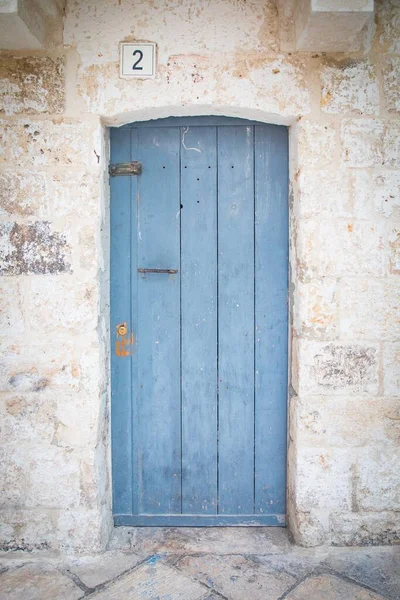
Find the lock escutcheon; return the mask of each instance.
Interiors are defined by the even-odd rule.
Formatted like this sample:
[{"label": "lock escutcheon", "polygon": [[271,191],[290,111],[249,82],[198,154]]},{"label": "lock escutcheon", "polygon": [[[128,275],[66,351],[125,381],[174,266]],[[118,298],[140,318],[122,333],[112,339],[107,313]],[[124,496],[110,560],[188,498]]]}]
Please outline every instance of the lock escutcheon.
[{"label": "lock escutcheon", "polygon": [[126,323],[122,323],[122,324],[117,325],[117,335],[121,336],[125,336],[127,333],[127,327]]}]

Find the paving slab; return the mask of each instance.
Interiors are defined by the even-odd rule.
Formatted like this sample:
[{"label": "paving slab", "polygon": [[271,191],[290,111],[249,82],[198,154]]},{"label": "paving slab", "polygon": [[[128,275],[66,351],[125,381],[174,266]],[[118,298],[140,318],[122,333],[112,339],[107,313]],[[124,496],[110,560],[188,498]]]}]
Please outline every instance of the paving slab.
[{"label": "paving slab", "polygon": [[324,599],[331,600],[385,600],[383,597],[359,586],[343,580],[331,575],[321,575],[310,577],[295,588],[292,592],[287,595],[287,600],[320,600]]},{"label": "paving slab", "polygon": [[145,563],[133,571],[120,577],[114,582],[106,586],[106,588],[99,592],[89,596],[91,600],[178,600],[205,600],[210,594],[204,586],[197,582],[190,579],[172,568],[167,566],[155,558],[155,559]]},{"label": "paving slab", "polygon": [[84,593],[70,578],[62,574],[55,568],[50,566],[39,564],[30,564],[16,569],[10,570],[2,574],[0,578],[0,600],[77,600],[83,597]]},{"label": "paving slab", "polygon": [[373,547],[333,548],[329,549],[329,554],[324,563],[333,570],[374,589],[374,591],[394,600],[399,600],[400,596],[400,546],[392,546],[390,547]]},{"label": "paving slab", "polygon": [[276,571],[250,558],[234,555],[216,556],[188,556],[181,558],[176,565],[182,572],[196,578],[231,600],[242,600],[246,599],[257,600],[276,600],[296,582],[295,578],[283,572]]},{"label": "paving slab", "polygon": [[127,554],[112,552],[107,552],[102,555],[91,557],[85,557],[74,559],[69,567],[69,571],[75,575],[89,588],[94,588],[117,577],[124,572],[134,568],[142,559],[140,556],[133,553]]},{"label": "paving slab", "polygon": [[[265,555],[255,555],[251,557],[271,571],[284,572],[299,580],[304,578],[307,575],[317,570],[319,572],[321,565],[324,564],[326,556],[324,549],[319,548],[317,551],[313,548],[303,549],[305,548],[300,548],[279,554]],[[329,568],[324,570],[330,571]]]}]

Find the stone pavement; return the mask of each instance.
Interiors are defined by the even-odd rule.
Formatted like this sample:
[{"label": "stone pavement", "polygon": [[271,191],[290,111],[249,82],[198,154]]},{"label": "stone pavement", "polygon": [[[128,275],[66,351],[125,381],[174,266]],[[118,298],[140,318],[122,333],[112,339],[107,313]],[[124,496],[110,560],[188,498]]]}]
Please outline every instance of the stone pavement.
[{"label": "stone pavement", "polygon": [[94,556],[58,556],[41,553],[26,554],[15,552],[0,555],[0,600],[77,600],[81,598],[100,600],[278,600],[359,600],[400,599],[400,547],[324,548],[307,549],[294,546],[289,542],[286,530],[275,528],[221,528],[200,529],[178,528],[117,528],[105,554]]}]

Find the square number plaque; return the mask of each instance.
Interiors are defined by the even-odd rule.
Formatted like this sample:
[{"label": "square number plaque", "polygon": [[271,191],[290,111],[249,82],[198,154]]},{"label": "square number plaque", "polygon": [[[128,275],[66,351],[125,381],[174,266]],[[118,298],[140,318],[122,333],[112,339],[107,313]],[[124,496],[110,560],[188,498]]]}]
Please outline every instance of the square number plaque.
[{"label": "square number plaque", "polygon": [[120,43],[120,73],[122,77],[150,78],[155,76],[156,66],[156,43]]}]

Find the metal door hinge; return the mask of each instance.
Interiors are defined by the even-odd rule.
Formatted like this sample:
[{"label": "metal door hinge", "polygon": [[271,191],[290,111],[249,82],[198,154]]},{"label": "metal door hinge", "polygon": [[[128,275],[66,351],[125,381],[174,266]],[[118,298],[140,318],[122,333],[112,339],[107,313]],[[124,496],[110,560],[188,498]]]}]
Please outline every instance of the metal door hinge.
[{"label": "metal door hinge", "polygon": [[124,175],[140,175],[142,171],[142,166],[140,162],[136,161],[131,162],[110,164],[109,169],[109,173],[111,176]]}]

